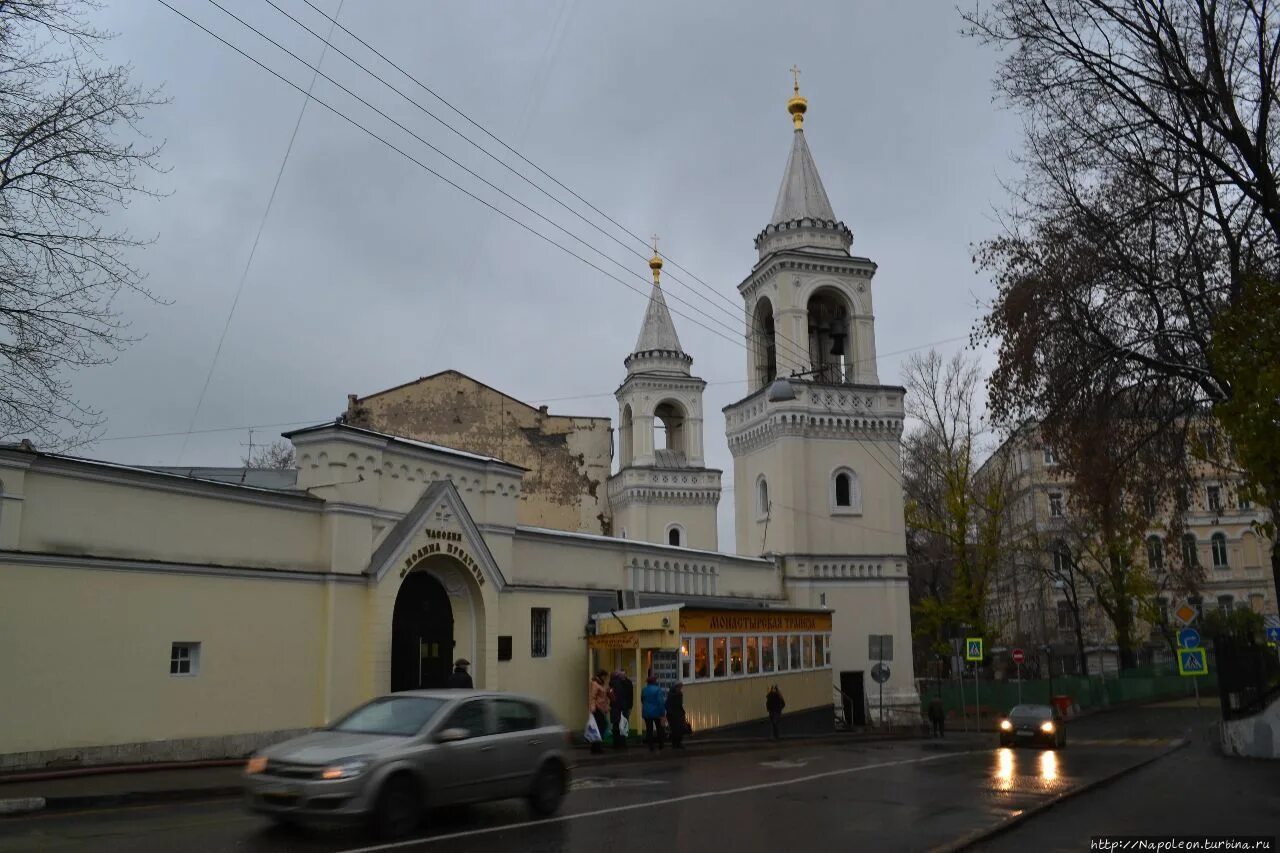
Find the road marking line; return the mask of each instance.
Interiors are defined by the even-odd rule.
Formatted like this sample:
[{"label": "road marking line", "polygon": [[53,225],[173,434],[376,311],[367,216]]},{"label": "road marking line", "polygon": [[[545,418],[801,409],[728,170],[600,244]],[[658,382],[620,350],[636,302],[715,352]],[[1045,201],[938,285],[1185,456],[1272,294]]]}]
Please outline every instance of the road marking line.
[{"label": "road marking line", "polygon": [[804,776],[714,791],[706,791],[642,803],[631,804],[542,819],[456,832],[430,837],[343,850],[337,853],[371,853],[425,845],[447,840],[565,822],[707,798],[735,795],[742,793],[796,784],[869,770],[923,763],[982,752],[987,750],[968,750],[959,752],[864,765],[812,774]]}]

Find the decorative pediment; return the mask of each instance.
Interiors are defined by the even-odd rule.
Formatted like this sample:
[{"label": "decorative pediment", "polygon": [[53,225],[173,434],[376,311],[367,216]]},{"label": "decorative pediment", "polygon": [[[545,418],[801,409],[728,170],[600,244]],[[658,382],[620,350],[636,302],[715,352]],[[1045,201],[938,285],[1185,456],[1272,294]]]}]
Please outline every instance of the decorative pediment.
[{"label": "decorative pediment", "polygon": [[445,480],[431,483],[408,513],[400,519],[375,551],[365,573],[373,583],[379,582],[392,568],[402,574],[406,573],[420,560],[437,553],[452,557],[469,571],[479,586],[491,585],[500,592],[505,586],[505,578],[452,482]]}]

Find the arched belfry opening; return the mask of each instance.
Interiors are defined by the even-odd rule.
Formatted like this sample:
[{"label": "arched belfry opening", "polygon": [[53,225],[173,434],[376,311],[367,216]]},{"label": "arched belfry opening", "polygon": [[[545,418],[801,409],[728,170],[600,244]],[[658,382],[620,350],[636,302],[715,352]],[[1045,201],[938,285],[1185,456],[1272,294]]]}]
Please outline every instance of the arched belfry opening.
[{"label": "arched belfry opening", "polygon": [[806,307],[807,312],[810,356],[815,381],[830,384],[852,384],[854,375],[851,345],[851,313],[844,297],[834,289],[821,288],[811,296]]},{"label": "arched belfry opening", "polygon": [[777,358],[776,333],[773,306],[767,298],[763,298],[757,303],[752,320],[752,351],[755,355],[756,387],[765,387],[777,377]]},{"label": "arched belfry opening", "polygon": [[393,612],[392,633],[391,691],[446,687],[454,658],[454,617],[448,594],[443,584],[427,570],[414,570],[405,577],[397,594]]},{"label": "arched belfry opening", "polygon": [[654,442],[655,456],[659,465],[682,462],[686,457],[687,452],[685,416],[684,407],[673,401],[663,401],[654,410]]}]

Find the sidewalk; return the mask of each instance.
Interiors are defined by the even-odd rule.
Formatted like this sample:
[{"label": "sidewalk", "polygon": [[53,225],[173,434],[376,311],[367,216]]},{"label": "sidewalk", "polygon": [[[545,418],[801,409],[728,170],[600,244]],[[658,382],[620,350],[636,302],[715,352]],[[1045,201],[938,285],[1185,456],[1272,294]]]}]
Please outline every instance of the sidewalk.
[{"label": "sidewalk", "polygon": [[[120,768],[101,767],[22,773],[0,778],[0,815],[29,813],[43,810],[97,808],[238,796],[241,792],[243,761],[219,761]],[[777,741],[755,735],[697,735],[686,742],[686,750],[680,753],[670,749],[651,753],[641,744],[632,744],[625,750],[606,749],[604,754],[593,756],[585,745],[571,748],[571,769],[576,772],[623,763],[679,760],[794,744],[840,743],[916,739],[918,734],[870,731],[856,732],[829,730],[823,734],[807,733],[788,735]],[[933,743],[936,749],[965,748],[965,735],[961,733]]]}]

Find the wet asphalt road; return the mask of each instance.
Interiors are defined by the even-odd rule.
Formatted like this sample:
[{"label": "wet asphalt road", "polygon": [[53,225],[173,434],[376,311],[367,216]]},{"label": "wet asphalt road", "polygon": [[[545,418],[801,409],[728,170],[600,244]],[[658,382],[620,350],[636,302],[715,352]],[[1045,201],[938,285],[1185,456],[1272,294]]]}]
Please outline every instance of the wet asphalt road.
[{"label": "wet asphalt road", "polygon": [[[575,788],[557,819],[532,823],[521,803],[501,803],[434,815],[418,838],[383,847],[356,830],[299,833],[279,830],[228,800],[69,814],[52,813],[0,822],[0,851],[179,851],[183,853],[297,851],[415,850],[482,851],[591,851],[715,850],[753,851],[857,849],[924,850],[952,843],[1056,795],[1166,751],[1171,741],[1195,726],[1194,711],[1176,710],[1113,713],[1079,721],[1071,727],[1068,747],[1061,752],[995,749],[994,738],[826,745],[793,744],[726,755],[700,756],[694,751],[656,761],[586,767],[575,771]],[[1029,821],[1021,846],[1000,849],[1035,849],[1043,846],[1033,833],[1037,822],[1055,813]],[[1113,799],[1106,788],[1083,798]]]}]

